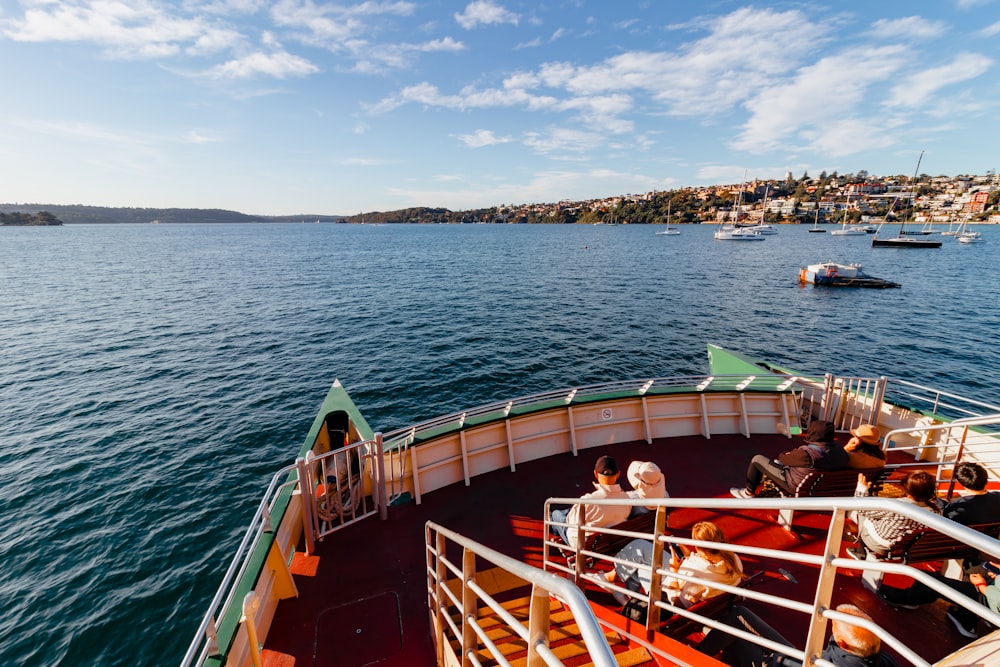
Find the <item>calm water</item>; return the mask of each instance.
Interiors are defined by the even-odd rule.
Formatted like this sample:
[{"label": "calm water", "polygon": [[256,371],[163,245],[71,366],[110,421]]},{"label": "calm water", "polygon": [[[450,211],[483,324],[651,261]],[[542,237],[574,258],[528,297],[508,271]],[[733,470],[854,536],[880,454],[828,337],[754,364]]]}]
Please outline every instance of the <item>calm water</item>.
[{"label": "calm water", "polygon": [[[910,379],[1000,403],[1000,357],[995,334],[1000,324],[999,229],[984,228],[989,243],[964,246],[947,237],[941,250],[871,249],[869,239],[809,234],[806,228],[786,228],[763,243],[714,242],[711,227],[683,227],[681,236],[657,236],[651,227],[299,225],[84,226],[0,229],[0,403],[4,420],[0,440],[0,600],[0,663],[62,665],[177,664],[273,469],[291,461],[332,379],[340,377],[374,428],[383,431],[449,411],[543,390],[610,380],[706,372],[705,343],[714,342],[806,370],[882,374]],[[798,287],[798,267],[827,259],[862,262],[869,273],[903,283],[899,290],[828,290]]]}]

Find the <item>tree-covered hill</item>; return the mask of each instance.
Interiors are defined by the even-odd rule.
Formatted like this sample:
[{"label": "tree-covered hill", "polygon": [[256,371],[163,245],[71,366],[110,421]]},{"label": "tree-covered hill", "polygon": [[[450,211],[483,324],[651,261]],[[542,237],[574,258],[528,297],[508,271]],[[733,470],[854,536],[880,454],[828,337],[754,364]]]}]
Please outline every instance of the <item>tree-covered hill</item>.
[{"label": "tree-covered hill", "polygon": [[66,224],[141,224],[154,222],[165,223],[242,223],[265,222],[336,222],[343,216],[306,214],[287,216],[265,216],[249,215],[233,211],[217,209],[143,208],[116,208],[76,205],[30,204],[0,204],[0,214],[36,215],[40,213],[48,213]]},{"label": "tree-covered hill", "polygon": [[37,213],[28,213],[20,212],[6,213],[0,212],[0,226],[60,226],[64,223],[48,211],[42,211]]}]

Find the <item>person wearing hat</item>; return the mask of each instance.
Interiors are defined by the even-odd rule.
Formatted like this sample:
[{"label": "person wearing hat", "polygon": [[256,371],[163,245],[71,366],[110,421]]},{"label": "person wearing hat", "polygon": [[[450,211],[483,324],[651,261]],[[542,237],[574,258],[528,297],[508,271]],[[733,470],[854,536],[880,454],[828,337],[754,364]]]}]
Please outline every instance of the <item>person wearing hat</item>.
[{"label": "person wearing hat", "polygon": [[[579,530],[573,527],[582,525],[602,527],[620,523],[628,518],[630,507],[625,505],[617,506],[578,503],[567,509],[553,509],[550,515],[551,521],[566,525],[551,525],[554,532],[569,546],[575,549],[579,539]],[[598,458],[594,470],[595,480],[595,490],[582,496],[581,500],[589,499],[618,498],[625,499],[629,497],[618,483],[620,471],[614,457],[605,455]]]},{"label": "person wearing hat", "polygon": [[812,470],[831,471],[846,469],[848,462],[848,455],[843,447],[834,442],[834,426],[831,422],[817,420],[811,422],[804,434],[805,444],[781,454],[775,460],[763,455],[755,455],[748,466],[745,488],[734,487],[729,490],[734,497],[746,499],[755,497],[758,488],[765,477],[771,480],[780,490],[790,495]]},{"label": "person wearing hat", "polygon": [[[668,498],[669,496],[665,488],[665,479],[659,467],[654,462],[632,461],[627,470],[627,478],[633,489],[628,492],[628,497],[645,499]],[[657,509],[653,506],[637,506],[632,508],[629,519]]]},{"label": "person wearing hat", "polygon": [[861,469],[880,468],[886,466],[886,455],[879,443],[881,436],[879,429],[873,425],[863,424],[850,431],[852,438],[843,446],[848,455],[848,468],[855,469]]}]

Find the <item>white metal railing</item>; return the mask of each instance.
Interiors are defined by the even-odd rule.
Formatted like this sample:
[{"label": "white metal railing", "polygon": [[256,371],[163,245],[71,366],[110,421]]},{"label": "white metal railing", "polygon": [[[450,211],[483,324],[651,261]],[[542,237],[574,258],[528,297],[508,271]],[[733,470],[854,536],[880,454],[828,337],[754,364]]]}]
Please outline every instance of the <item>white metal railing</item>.
[{"label": "white metal railing", "polygon": [[227,617],[235,608],[234,596],[238,585],[246,573],[251,558],[265,537],[272,536],[271,513],[280,498],[287,498],[298,484],[298,479],[288,476],[295,471],[295,464],[281,468],[272,478],[265,494],[258,506],[220,585],[215,594],[181,663],[181,667],[202,663],[209,657],[218,653],[219,649],[217,637],[219,619]]},{"label": "white metal railing", "polygon": [[[869,510],[889,510],[905,516],[1000,560],[1000,542],[973,529],[896,499],[870,497],[866,498],[786,498],[741,500],[717,499],[651,499],[629,500],[587,499],[587,505],[656,505],[659,511],[682,508],[731,512],[735,510],[778,511],[786,509],[825,513],[830,516],[830,527],[824,548],[820,554],[804,554],[755,545],[703,542],[670,534],[658,518],[656,530],[648,534],[626,534],[653,541],[655,554],[662,554],[669,543],[722,549],[768,562],[778,561],[818,568],[817,587],[792,599],[771,595],[751,588],[725,585],[674,572],[665,567],[644,566],[585,548],[582,536],[568,566],[561,558],[550,557],[554,549],[567,549],[566,545],[550,540],[550,504],[573,505],[582,503],[581,498],[551,498],[546,502],[543,545],[543,567],[578,582],[585,578],[607,591],[619,593],[648,604],[646,632],[656,631],[660,617],[659,610],[693,619],[702,625],[751,641],[799,660],[820,654],[823,648],[827,619],[835,618],[871,629],[884,643],[915,666],[929,667],[930,663],[880,625],[855,617],[843,617],[832,610],[833,580],[841,570],[865,573],[894,573],[911,577],[931,587],[943,597],[970,610],[994,625],[1000,626],[1000,615],[934,579],[924,570],[897,563],[839,558],[847,514]],[[742,632],[711,618],[661,600],[658,580],[663,576],[698,582],[708,587],[811,616],[805,641],[792,639],[794,647],[772,645],[753,634]],[[580,563],[590,561],[590,569],[604,569],[597,565],[602,562],[613,567],[617,562],[638,567],[648,574],[652,583],[646,595],[606,581],[599,575],[589,575]],[[623,535],[622,531],[587,526],[587,534]],[[666,656],[642,636],[628,636],[653,652]],[[783,577],[791,576],[782,568],[776,569]]]},{"label": "white metal railing", "polygon": [[[254,612],[259,608],[260,601],[251,592],[246,599],[237,601],[235,597],[253,556],[266,537],[273,538],[276,530],[271,521],[271,514],[280,498],[291,499],[293,489],[298,491],[300,499],[307,499],[302,504],[304,538],[308,554],[315,550],[314,543],[331,533],[379,512],[385,519],[386,507],[384,488],[380,481],[383,477],[380,433],[374,439],[355,443],[319,456],[308,455],[274,474],[230,565],[181,663],[182,667],[202,663],[208,658],[219,653],[218,633],[221,620],[240,609],[244,612],[238,623],[246,625],[248,634],[255,634]],[[259,658],[260,649],[256,642],[250,641],[251,659]],[[371,489],[371,497],[365,492],[366,487]]]},{"label": "white metal railing", "polygon": [[[439,664],[481,665],[477,653],[486,650],[500,665],[510,665],[479,623],[478,612],[482,605],[494,611],[507,627],[526,642],[528,648],[527,665],[563,665],[548,646],[549,626],[549,595],[558,598],[571,612],[593,664],[599,667],[610,667],[618,665],[599,623],[582,591],[564,578],[545,572],[484,546],[432,522],[427,522],[425,529],[425,547],[427,559],[428,603],[431,610],[434,640]],[[476,558],[513,574],[532,586],[529,618],[526,626],[515,618],[476,581]],[[452,562],[447,555],[449,543],[462,549],[461,563]],[[449,661],[444,658],[446,652],[453,652],[452,641],[461,648]],[[449,580],[459,584],[455,593],[448,585]]]},{"label": "white metal railing", "polygon": [[515,409],[536,407],[548,404],[557,405],[566,405],[606,394],[631,393],[635,396],[643,396],[657,389],[675,389],[689,387],[694,392],[717,391],[746,391],[764,388],[773,389],[781,385],[784,379],[796,377],[762,374],[755,375],[682,376],[612,382],[558,390],[519,397],[511,400],[486,404],[465,410],[441,416],[383,434],[388,447],[404,446],[413,442],[415,438],[442,428],[461,426],[467,421],[494,415],[498,417],[510,415]]},{"label": "white metal railing", "polygon": [[[381,434],[376,434],[374,439],[353,443],[315,457],[311,452],[296,464],[303,467],[300,479],[311,480],[310,488],[302,489],[302,497],[310,500],[310,506],[304,517],[307,533],[306,541],[310,551],[314,539],[322,539],[332,533],[378,512],[385,513],[386,509],[383,479],[384,475]],[[371,489],[371,494],[366,493],[366,489]]]},{"label": "white metal railing", "polygon": [[991,413],[1000,413],[1000,406],[968,398],[952,393],[935,389],[903,380],[891,379],[887,385],[885,399],[895,404],[952,419],[980,416]]},{"label": "white metal railing", "polygon": [[[951,470],[961,461],[971,461],[983,465],[990,473],[990,478],[998,478],[1000,469],[1000,413],[975,417],[969,417],[945,423],[927,418],[924,424],[890,430],[884,437],[885,448],[909,454],[915,459],[913,463],[895,464],[894,468],[918,467],[926,468],[928,462],[937,463],[937,478],[939,482],[950,480],[952,476],[944,474],[946,470]],[[900,444],[897,440],[900,436],[905,436],[911,440],[916,440],[918,444],[908,445]],[[946,496],[951,497],[954,484],[953,480]]]}]

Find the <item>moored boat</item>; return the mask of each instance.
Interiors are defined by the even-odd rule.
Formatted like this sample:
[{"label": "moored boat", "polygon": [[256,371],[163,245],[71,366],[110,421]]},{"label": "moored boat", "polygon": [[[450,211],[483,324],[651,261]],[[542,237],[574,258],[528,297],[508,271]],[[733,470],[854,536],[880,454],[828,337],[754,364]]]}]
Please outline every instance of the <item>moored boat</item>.
[{"label": "moored boat", "polygon": [[[1000,406],[880,376],[848,376],[795,372],[710,345],[708,375],[644,379],[573,388],[494,403],[376,434],[338,381],[333,384],[293,463],[276,472],[182,664],[388,665],[539,664],[721,665],[714,657],[696,651],[705,630],[731,632],[705,607],[687,609],[614,584],[599,575],[615,564],[596,542],[582,540],[566,558],[550,536],[549,505],[579,503],[599,455],[658,462],[667,475],[670,498],[590,501],[602,505],[654,506],[652,526],[645,532],[617,536],[613,529],[594,529],[598,541],[645,536],[661,548],[666,541],[697,547],[689,528],[709,517],[730,537],[724,548],[740,554],[748,580],[744,586],[710,586],[761,611],[792,644],[779,650],[812,665],[825,645],[829,619],[844,620],[834,607],[847,600],[870,611],[869,627],[901,664],[989,664],[998,632],[971,640],[955,632],[943,609],[932,607],[902,614],[885,605],[869,587],[881,577],[931,577],[908,565],[853,560],[844,554],[849,511],[895,511],[957,541],[1000,558],[1000,541],[889,497],[732,500],[726,491],[754,452],[791,449],[794,435],[808,420],[831,420],[842,434],[866,423],[881,427],[893,475],[915,465],[934,472],[944,485],[957,460],[980,461],[995,480],[1000,454]],[[612,593],[646,604],[644,621],[628,617]],[[957,600],[987,622],[1000,627],[1000,615],[971,600]]]},{"label": "moored boat", "polygon": [[714,239],[719,240],[746,241],[764,241],[766,236],[759,231],[752,228],[726,225],[721,228],[714,233]]},{"label": "moored boat", "polygon": [[[896,237],[879,237],[889,213],[887,212],[886,217],[872,238],[872,247],[920,248],[939,248],[943,245],[941,241],[914,237],[905,227],[905,219],[901,220],[899,229]],[[920,152],[912,181],[915,185],[924,151]],[[911,200],[916,200],[916,188],[914,187],[911,194]],[[926,235],[931,232],[922,230],[914,234],[921,235]],[[896,200],[894,200],[889,211],[894,207]]]},{"label": "moored boat", "polygon": [[886,288],[900,287],[900,284],[865,274],[862,270],[862,266],[856,263],[842,264],[829,261],[810,265],[799,270],[799,283],[804,284],[810,284],[822,286],[843,287]]}]

